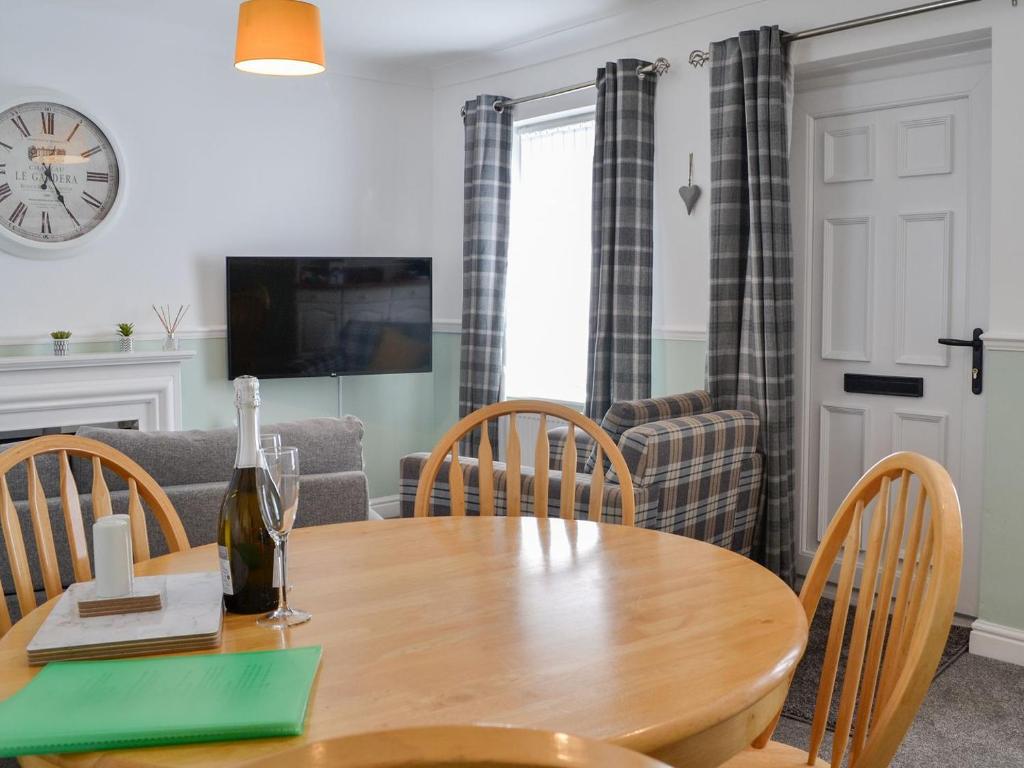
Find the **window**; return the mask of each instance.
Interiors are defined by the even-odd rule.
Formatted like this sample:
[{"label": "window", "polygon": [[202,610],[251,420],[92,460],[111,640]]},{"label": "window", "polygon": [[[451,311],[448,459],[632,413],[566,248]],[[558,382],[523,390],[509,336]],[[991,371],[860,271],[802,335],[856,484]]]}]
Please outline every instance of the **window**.
[{"label": "window", "polygon": [[506,309],[505,394],[512,398],[534,397],[573,403],[585,401],[588,336],[591,250],[591,196],[594,131],[593,111],[548,120],[516,124],[514,138]]}]

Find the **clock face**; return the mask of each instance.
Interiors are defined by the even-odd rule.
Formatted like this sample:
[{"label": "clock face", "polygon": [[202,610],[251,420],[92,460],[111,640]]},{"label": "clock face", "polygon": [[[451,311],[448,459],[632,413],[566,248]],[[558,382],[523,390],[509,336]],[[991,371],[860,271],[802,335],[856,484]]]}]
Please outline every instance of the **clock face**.
[{"label": "clock face", "polygon": [[91,120],[70,107],[48,101],[36,101],[17,105],[0,113],[0,227],[28,243],[64,243],[75,240],[94,229],[111,212],[117,197],[119,182],[119,169],[116,155],[109,140]]}]

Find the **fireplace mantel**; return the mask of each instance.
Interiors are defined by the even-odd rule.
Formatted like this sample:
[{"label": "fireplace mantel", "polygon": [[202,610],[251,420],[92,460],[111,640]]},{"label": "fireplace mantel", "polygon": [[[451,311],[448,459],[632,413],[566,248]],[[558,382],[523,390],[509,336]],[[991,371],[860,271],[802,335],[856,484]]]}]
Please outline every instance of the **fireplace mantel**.
[{"label": "fireplace mantel", "polygon": [[196,355],[193,351],[124,353],[83,353],[64,356],[16,356],[0,357],[0,431],[137,420],[142,430],[176,430],[181,428],[182,415],[181,394],[181,365]]}]

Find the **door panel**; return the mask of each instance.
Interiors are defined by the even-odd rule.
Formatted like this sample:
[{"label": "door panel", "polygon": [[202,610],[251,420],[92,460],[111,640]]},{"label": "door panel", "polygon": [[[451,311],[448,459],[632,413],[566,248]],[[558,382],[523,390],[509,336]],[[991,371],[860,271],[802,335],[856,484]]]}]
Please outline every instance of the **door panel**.
[{"label": "door panel", "polygon": [[[965,525],[965,569],[959,611],[972,615],[977,609],[977,542],[980,537],[982,460],[983,396],[970,394],[971,351],[939,345],[938,337],[970,337],[970,328],[987,324],[988,241],[977,230],[988,223],[987,196],[972,191],[987,184],[987,64],[903,77],[883,78],[798,92],[794,118],[793,176],[798,278],[802,292],[797,312],[801,376],[798,384],[800,565],[805,569],[839,503],[862,473],[880,458],[899,450],[917,451],[945,465],[960,493]],[[925,381],[922,398],[844,392],[844,373],[917,377]]]}]

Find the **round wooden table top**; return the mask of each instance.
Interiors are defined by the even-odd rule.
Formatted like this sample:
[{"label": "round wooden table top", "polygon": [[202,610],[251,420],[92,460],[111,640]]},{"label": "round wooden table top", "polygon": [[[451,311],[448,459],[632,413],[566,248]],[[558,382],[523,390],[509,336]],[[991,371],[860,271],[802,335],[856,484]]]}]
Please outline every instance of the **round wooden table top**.
[{"label": "round wooden table top", "polygon": [[[291,604],[313,612],[312,622],[283,632],[257,627],[252,616],[226,615],[222,653],[321,644],[324,652],[303,737],[109,752],[102,765],[203,766],[242,764],[315,741],[367,731],[429,725],[498,724],[558,731],[609,741],[687,768],[717,765],[749,744],[771,721],[785,697],[788,679],[808,639],[806,617],[794,593],[766,569],[737,554],[688,538],[625,526],[506,517],[443,517],[361,522],[295,530],[290,545]],[[39,670],[27,665],[25,647],[54,603],[50,601],[19,622],[0,642],[0,699],[15,693]],[[212,544],[138,564],[139,575],[217,570],[216,548]],[[96,765],[98,755],[53,755],[33,764]]]}]

